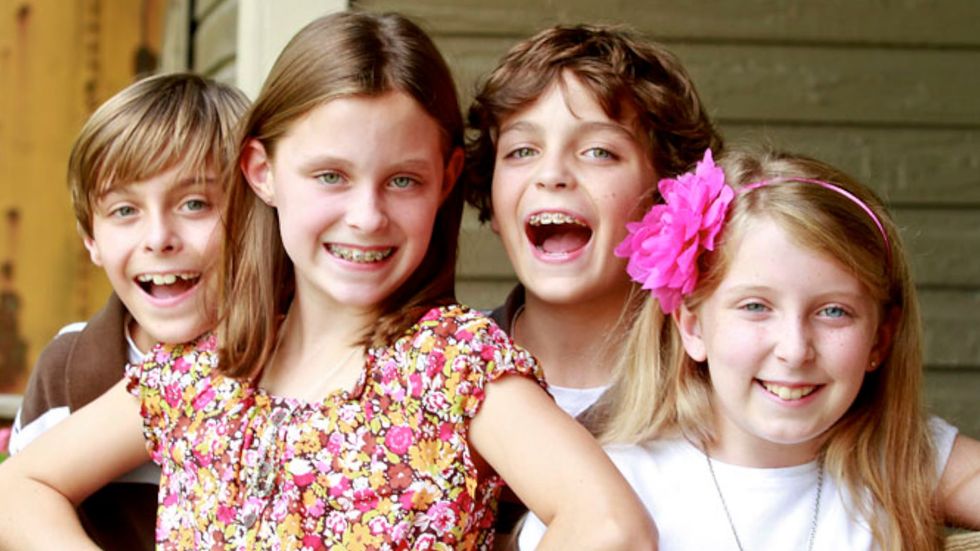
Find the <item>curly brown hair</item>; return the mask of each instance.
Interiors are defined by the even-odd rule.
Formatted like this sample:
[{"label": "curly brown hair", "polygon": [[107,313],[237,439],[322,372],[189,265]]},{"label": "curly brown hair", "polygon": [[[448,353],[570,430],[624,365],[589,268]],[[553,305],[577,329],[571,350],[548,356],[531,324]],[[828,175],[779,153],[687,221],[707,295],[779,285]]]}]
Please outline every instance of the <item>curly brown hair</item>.
[{"label": "curly brown hair", "polygon": [[658,44],[642,41],[622,27],[590,25],[565,26],[559,25],[542,31],[514,46],[483,82],[468,112],[468,125],[472,135],[468,139],[465,181],[467,202],[479,210],[481,221],[488,221],[492,213],[491,187],[496,155],[495,141],[501,120],[534,102],[553,82],[559,82],[564,71],[572,72],[590,91],[609,117],[617,121],[631,111],[636,113],[640,127],[648,139],[653,166],[661,177],[677,175],[688,170],[709,147],[720,154],[722,141],[703,106],[691,79],[675,56]]}]

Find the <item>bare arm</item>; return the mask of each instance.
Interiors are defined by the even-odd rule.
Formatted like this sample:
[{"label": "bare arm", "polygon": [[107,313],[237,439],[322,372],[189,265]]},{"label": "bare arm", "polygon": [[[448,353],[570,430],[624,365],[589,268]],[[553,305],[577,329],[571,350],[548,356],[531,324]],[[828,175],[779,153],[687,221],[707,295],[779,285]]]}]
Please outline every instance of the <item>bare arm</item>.
[{"label": "bare arm", "polygon": [[89,495],[109,482],[147,461],[148,457],[141,429],[138,400],[125,390],[125,381],[121,381],[103,395],[44,434],[22,451],[0,465],[0,482],[4,499],[0,500],[0,549],[96,549],[95,545],[88,539],[78,520],[74,508]]},{"label": "bare arm", "polygon": [[946,523],[975,530],[980,530],[980,441],[959,434],[955,440],[950,456],[939,483],[939,498]]},{"label": "bare arm", "polygon": [[539,549],[656,549],[656,526],[637,496],[589,433],[556,405],[536,383],[523,377],[510,375],[488,385],[485,401],[470,426],[470,443],[528,506],[548,527]]}]

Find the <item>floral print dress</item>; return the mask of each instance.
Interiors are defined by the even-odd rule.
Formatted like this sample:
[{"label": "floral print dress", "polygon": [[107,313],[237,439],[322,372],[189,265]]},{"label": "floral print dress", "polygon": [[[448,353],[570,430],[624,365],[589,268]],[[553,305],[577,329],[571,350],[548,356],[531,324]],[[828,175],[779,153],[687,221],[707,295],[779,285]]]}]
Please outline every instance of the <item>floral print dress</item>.
[{"label": "floral print dress", "polygon": [[498,476],[480,477],[467,443],[468,425],[482,403],[486,384],[511,372],[542,380],[533,356],[515,346],[495,324],[480,313],[461,306],[434,308],[390,347],[370,349],[362,377],[352,392],[336,391],[317,404],[271,395],[248,383],[216,374],[216,340],[212,334],[185,345],[158,345],[143,364],[128,373],[128,389],[140,399],[145,434],[153,460],[162,466],[156,538],[161,549],[345,549],[349,550],[428,549],[487,549],[491,546],[497,495],[502,484]]}]

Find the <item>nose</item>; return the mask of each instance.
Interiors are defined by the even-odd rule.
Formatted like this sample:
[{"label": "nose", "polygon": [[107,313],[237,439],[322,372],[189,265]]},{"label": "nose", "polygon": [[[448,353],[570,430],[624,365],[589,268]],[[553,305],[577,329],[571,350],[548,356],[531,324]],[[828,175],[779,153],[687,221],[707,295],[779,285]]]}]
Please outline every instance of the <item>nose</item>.
[{"label": "nose", "polygon": [[172,253],[180,250],[182,246],[182,242],[174,220],[167,213],[151,213],[146,219],[146,227],[144,237],[144,249],[149,252],[159,253]]},{"label": "nose", "polygon": [[791,367],[802,367],[815,357],[815,350],[810,329],[805,319],[799,316],[788,316],[780,322],[774,353],[779,361]]},{"label": "nose", "polygon": [[560,151],[554,151],[556,152],[543,154],[538,170],[535,174],[535,186],[540,189],[555,190],[569,189],[574,188],[576,184],[576,180],[573,172],[567,161]]},{"label": "nose", "polygon": [[383,200],[375,186],[371,185],[354,186],[350,193],[344,220],[350,227],[355,228],[364,233],[371,233],[379,231],[386,226],[388,219],[384,209]]}]

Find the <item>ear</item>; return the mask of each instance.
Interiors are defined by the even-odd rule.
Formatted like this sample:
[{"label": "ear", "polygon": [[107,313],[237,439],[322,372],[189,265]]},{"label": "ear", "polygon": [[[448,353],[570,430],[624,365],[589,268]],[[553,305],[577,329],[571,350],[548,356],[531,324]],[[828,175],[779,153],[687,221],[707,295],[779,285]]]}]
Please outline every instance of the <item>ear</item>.
[{"label": "ear", "polygon": [[240,167],[251,188],[262,201],[271,206],[275,207],[275,196],[273,184],[271,161],[264,146],[259,140],[252,138],[246,144],[240,162]]},{"label": "ear", "polygon": [[89,254],[92,263],[99,267],[103,266],[100,253],[97,245],[93,238],[91,237],[79,227],[79,230],[82,234],[83,243]]},{"label": "ear", "polygon": [[694,360],[698,362],[704,362],[707,358],[706,353],[706,349],[702,335],[699,318],[697,314],[688,309],[687,305],[681,304],[678,310],[673,313],[673,321],[681,336],[683,345],[688,355]]},{"label": "ear", "polygon": [[490,222],[490,226],[493,232],[498,235],[500,234],[500,228],[498,223],[497,218],[495,213],[491,213]]},{"label": "ear", "polygon": [[462,172],[465,159],[464,150],[460,147],[456,147],[451,154],[446,166],[444,173],[444,177],[440,201],[444,200],[448,197],[455,186]]},{"label": "ear", "polygon": [[872,348],[869,363],[867,370],[869,372],[876,370],[890,353],[895,333],[902,314],[901,308],[894,306],[887,311],[877,331],[875,342]]}]

